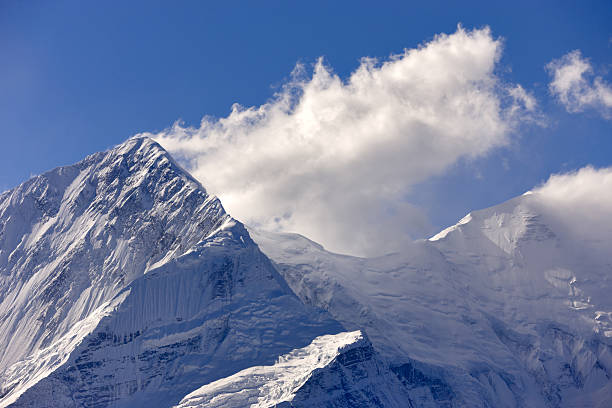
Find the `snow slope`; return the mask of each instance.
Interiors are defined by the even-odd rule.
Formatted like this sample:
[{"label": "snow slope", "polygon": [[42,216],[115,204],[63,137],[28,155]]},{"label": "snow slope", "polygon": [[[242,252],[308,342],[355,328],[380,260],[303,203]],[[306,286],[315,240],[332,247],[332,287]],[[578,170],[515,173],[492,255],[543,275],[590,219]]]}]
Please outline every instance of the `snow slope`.
[{"label": "snow slope", "polygon": [[308,344],[315,336],[343,331],[341,326],[326,315],[301,303],[250,238],[244,227],[225,213],[219,201],[173,162],[161,147],[147,138],[134,138],[106,152],[95,154],[75,165],[59,168],[37,177],[0,196],[0,406],[170,406],[201,385],[236,372],[254,364],[271,364],[278,355]]},{"label": "snow slope", "polygon": [[515,198],[498,206],[472,213],[458,223],[428,240],[418,241],[400,253],[372,259],[343,256],[327,252],[321,246],[298,235],[250,231],[253,238],[274,263],[295,292],[304,302],[327,310],[348,329],[363,328],[382,355],[395,364],[394,369],[410,390],[430,395],[439,406],[493,406],[497,407],[546,406],[608,406],[612,400],[612,334],[610,330],[612,307],[612,254],[605,243],[593,243],[588,238],[577,236],[557,217],[547,212],[535,193]]},{"label": "snow slope", "polygon": [[256,407],[260,408],[285,406],[300,407],[324,406],[329,407],[403,407],[410,403],[408,397],[396,376],[378,360],[370,342],[358,331],[318,337],[307,347],[295,350],[280,357],[274,365],[252,367],[231,376],[206,385],[186,396],[177,407],[181,408],[213,407]]}]

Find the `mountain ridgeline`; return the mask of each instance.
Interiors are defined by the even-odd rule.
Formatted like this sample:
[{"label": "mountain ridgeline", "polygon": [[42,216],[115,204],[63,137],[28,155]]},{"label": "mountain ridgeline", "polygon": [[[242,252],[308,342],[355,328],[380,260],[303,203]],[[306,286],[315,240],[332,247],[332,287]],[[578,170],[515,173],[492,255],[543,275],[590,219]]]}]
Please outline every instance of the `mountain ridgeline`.
[{"label": "mountain ridgeline", "polygon": [[150,139],[136,137],[106,152],[94,154],[74,165],[54,169],[0,195],[0,407],[480,407],[607,407],[612,399],[612,256],[603,246],[574,236],[539,204],[536,194],[520,196],[504,204],[474,213],[430,239],[415,242],[400,253],[369,259],[336,255],[300,235],[253,231],[228,215],[219,201],[178,165],[162,147]]}]

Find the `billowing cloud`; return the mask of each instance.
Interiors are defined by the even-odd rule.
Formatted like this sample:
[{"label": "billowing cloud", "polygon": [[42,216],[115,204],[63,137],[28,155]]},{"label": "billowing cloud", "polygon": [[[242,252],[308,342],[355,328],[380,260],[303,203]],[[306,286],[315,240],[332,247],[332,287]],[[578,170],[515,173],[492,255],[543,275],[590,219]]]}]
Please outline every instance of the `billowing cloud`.
[{"label": "billowing cloud", "polygon": [[269,102],[261,106],[246,108],[234,104],[229,116],[218,119],[205,117],[199,127],[186,127],[180,123],[152,136],[166,148],[212,192],[217,194],[232,215],[248,224],[267,229],[299,232],[336,251],[354,254],[371,255],[398,250],[412,239],[432,233],[425,212],[405,201],[405,196],[415,184],[442,172],[461,158],[475,158],[506,144],[517,123],[535,110],[535,99],[520,86],[503,83],[495,72],[503,44],[486,28],[469,31],[459,27],[455,33],[438,35],[432,41],[381,61],[365,57],[348,79],[342,80],[319,59],[310,75],[303,65],[296,68],[292,80]]},{"label": "billowing cloud", "polygon": [[564,105],[568,112],[574,113],[583,111],[588,108],[596,109],[606,118],[612,118],[612,86],[599,76],[594,76],[592,67],[588,59],[584,58],[579,50],[574,50],[557,60],[553,60],[546,67],[553,79],[549,85],[550,92]]},{"label": "billowing cloud", "polygon": [[581,239],[590,241],[597,246],[604,246],[608,252],[612,238],[612,178],[612,167],[598,169],[588,166],[577,171],[561,174],[552,175],[545,183],[534,190],[536,194],[538,204],[545,206],[545,213],[554,216],[560,224],[568,228]]}]

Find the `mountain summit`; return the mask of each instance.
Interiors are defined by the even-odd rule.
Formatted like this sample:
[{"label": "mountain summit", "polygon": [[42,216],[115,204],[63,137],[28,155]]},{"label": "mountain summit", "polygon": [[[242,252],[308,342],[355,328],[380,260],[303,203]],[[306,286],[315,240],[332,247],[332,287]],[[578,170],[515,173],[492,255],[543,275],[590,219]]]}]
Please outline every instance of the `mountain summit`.
[{"label": "mountain summit", "polygon": [[95,154],[72,166],[58,168],[32,179],[0,197],[0,406],[129,406],[142,405],[169,406],[200,386],[254,364],[271,364],[278,355],[306,345],[318,335],[342,332],[342,327],[328,316],[300,303],[252,240],[243,226],[226,214],[218,199],[208,194],[202,186],[180,168],[158,144],[147,138],[134,138],[106,152]]}]

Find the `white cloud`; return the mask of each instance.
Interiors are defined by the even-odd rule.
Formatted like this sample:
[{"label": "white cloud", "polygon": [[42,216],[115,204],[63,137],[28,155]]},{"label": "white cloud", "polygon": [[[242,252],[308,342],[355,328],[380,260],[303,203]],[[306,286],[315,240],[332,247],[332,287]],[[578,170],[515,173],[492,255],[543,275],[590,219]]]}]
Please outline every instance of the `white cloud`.
[{"label": "white cloud", "polygon": [[534,112],[536,108],[537,104],[535,97],[531,94],[526,91],[519,83],[513,87],[509,88],[508,92],[515,101],[514,109],[518,109],[523,108],[530,112]]},{"label": "white cloud", "polygon": [[588,108],[593,108],[600,111],[605,118],[612,118],[612,86],[608,83],[598,76],[594,76],[592,67],[588,59],[583,58],[579,50],[574,50],[557,60],[553,60],[546,67],[553,79],[549,85],[550,92],[556,96],[569,112],[574,113],[583,111]]},{"label": "white cloud", "polygon": [[612,167],[598,169],[588,166],[577,171],[563,174],[552,175],[545,183],[534,190],[535,195],[539,204],[545,206],[545,213],[554,216],[559,222],[580,238],[604,245],[608,252],[612,238],[612,179]]},{"label": "white cloud", "polygon": [[179,123],[153,137],[175,156],[212,192],[218,195],[230,213],[246,223],[268,229],[299,232],[336,251],[354,254],[372,255],[397,250],[412,239],[432,232],[425,213],[403,199],[413,185],[443,171],[459,159],[482,156],[494,148],[506,145],[510,134],[518,122],[535,110],[535,100],[522,87],[501,82],[494,71],[501,54],[502,41],[493,38],[488,28],[468,31],[460,27],[453,35],[437,35],[432,41],[381,62],[366,57],[345,82],[319,59],[309,77],[303,65],[297,67],[292,80],[273,100],[261,106],[248,108],[234,105],[229,116],[220,119],[204,118],[199,127],[186,127]]}]

